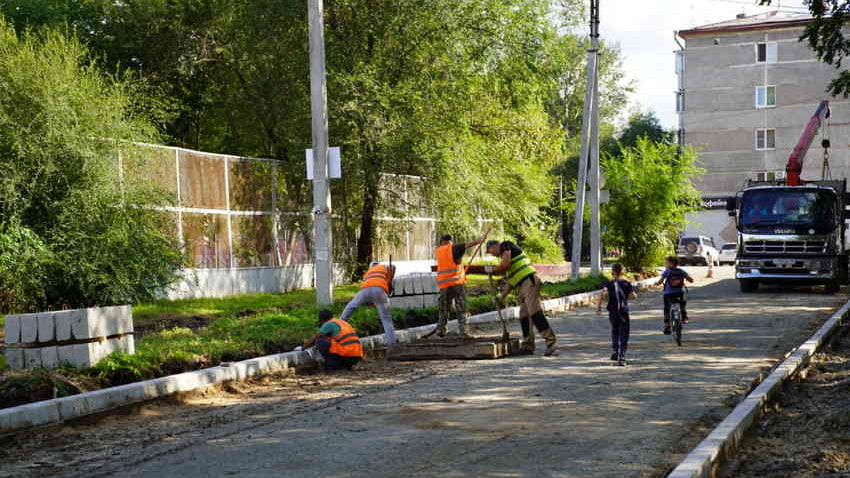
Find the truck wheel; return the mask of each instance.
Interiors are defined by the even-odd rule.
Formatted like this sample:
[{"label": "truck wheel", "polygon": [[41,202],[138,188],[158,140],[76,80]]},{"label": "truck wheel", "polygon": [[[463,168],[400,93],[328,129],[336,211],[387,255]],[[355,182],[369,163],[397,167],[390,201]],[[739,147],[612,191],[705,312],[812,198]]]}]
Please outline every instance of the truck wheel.
[{"label": "truck wheel", "polygon": [[740,279],[739,282],[741,292],[745,293],[749,293],[757,291],[759,285],[758,281],[751,279]]}]

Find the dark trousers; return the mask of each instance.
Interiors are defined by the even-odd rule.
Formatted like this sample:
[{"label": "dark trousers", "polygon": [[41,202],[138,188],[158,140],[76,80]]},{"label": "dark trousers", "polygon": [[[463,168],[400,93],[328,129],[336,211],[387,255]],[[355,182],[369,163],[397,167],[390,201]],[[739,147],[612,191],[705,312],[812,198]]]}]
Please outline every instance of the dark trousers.
[{"label": "dark trousers", "polygon": [[663,298],[664,300],[664,324],[670,324],[669,313],[672,303],[677,301],[681,304],[680,306],[682,314],[682,320],[687,320],[688,317],[686,309],[686,302],[684,293],[680,293],[664,294]]},{"label": "dark trousers", "polygon": [[330,352],[331,341],[324,337],[320,337],[316,342],[316,347],[324,358],[325,362],[324,367],[326,371],[333,371],[345,369],[350,369],[360,361],[360,357],[347,357],[336,354]]},{"label": "dark trousers", "polygon": [[611,336],[613,352],[621,359],[625,357],[627,348],[630,330],[630,318],[628,312],[609,312],[609,319],[612,329]]}]

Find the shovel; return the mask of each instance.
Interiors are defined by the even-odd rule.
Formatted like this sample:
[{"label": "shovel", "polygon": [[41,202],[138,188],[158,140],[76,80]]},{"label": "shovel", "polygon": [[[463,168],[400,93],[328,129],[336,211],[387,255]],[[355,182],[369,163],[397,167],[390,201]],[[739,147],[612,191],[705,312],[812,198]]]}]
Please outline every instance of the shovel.
[{"label": "shovel", "polygon": [[492,299],[494,305],[497,311],[498,317],[502,326],[503,330],[502,340],[507,343],[510,339],[510,334],[507,328],[507,322],[504,318],[502,312],[502,301],[496,298],[499,296],[499,292],[496,288],[493,281],[492,274],[488,274],[489,283],[494,292]]}]

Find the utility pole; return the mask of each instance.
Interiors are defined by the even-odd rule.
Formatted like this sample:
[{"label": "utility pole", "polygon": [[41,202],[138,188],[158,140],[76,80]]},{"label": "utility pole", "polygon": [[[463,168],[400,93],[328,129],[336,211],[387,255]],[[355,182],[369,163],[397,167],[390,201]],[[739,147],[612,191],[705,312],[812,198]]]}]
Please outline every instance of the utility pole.
[{"label": "utility pole", "polygon": [[[599,0],[590,0],[591,6],[590,10],[591,44],[588,50],[587,73],[587,83],[583,115],[582,134],[576,195],[576,205],[573,229],[573,236],[571,266],[573,279],[578,279],[580,275],[584,209],[587,184],[588,166],[591,159],[594,131],[592,116],[597,107],[596,102],[598,98],[596,91],[597,61],[599,38],[598,30],[599,20]],[[596,204],[598,209],[598,192]],[[598,153],[598,139],[597,141],[597,155]]]},{"label": "utility pole", "polygon": [[312,133],[314,168],[313,190],[314,242],[315,284],[317,305],[322,306],[332,304],[333,300],[332,267],[333,269],[330,186],[328,176],[328,124],[323,13],[323,0],[309,0],[308,8],[311,99]]},{"label": "utility pole", "polygon": [[[600,212],[600,176],[599,125],[599,89],[598,66],[598,51],[597,52],[596,70],[593,76],[594,83],[593,87],[594,95],[593,106],[591,114],[590,157],[590,181],[591,227],[590,257],[591,261],[591,273],[596,274],[601,274],[601,235]],[[595,44],[593,48],[598,49],[599,27],[599,2],[597,0],[591,3],[591,37]]]}]

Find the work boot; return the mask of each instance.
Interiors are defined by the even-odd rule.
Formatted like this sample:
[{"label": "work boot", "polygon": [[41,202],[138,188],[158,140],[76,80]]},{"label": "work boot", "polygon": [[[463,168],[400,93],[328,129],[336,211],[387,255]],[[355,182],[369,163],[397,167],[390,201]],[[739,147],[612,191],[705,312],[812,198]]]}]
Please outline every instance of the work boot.
[{"label": "work boot", "polygon": [[528,354],[530,355],[534,353],[535,349],[535,343],[533,335],[532,336],[524,337],[520,344],[520,349],[523,354]]},{"label": "work boot", "polygon": [[546,349],[543,356],[557,356],[558,352],[556,347],[557,341],[555,334],[551,328],[549,328],[542,332],[541,334],[545,341],[546,345]]},{"label": "work boot", "polygon": [[619,358],[617,353],[615,352],[610,356],[610,360],[613,361],[617,361],[618,359]]}]

